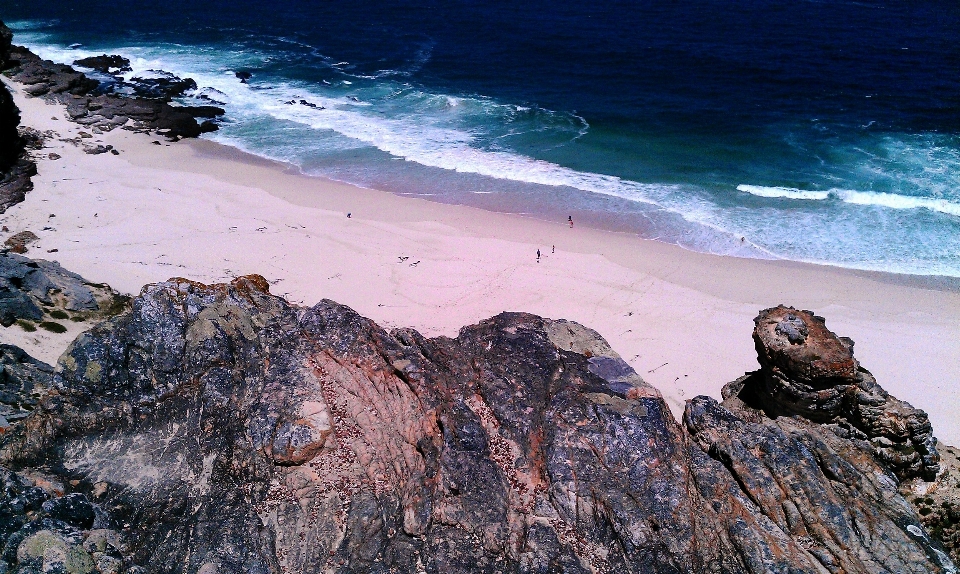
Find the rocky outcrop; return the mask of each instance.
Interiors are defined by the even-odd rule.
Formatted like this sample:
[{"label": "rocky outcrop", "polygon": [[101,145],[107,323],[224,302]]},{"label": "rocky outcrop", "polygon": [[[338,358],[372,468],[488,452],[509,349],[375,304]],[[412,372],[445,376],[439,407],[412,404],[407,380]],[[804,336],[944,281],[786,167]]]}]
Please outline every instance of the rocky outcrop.
[{"label": "rocky outcrop", "polygon": [[41,397],[55,387],[56,378],[52,367],[31,357],[20,348],[10,345],[0,344],[0,434],[7,432],[22,419],[26,417],[36,408]]},{"label": "rocky outcrop", "polygon": [[[11,55],[11,67],[9,73],[13,79],[25,86],[24,91],[30,95],[46,97],[66,105],[69,116],[79,123],[107,131],[126,124],[132,120],[139,130],[159,133],[171,138],[196,137],[203,133],[217,130],[216,124],[209,119],[199,123],[196,118],[208,118],[223,115],[223,109],[210,106],[176,106],[169,103],[170,95],[158,99],[128,96],[117,93],[99,93],[100,82],[89,78],[69,66],[55,63],[41,59],[24,48],[15,47]],[[165,85],[168,90],[177,91],[183,85],[166,80],[160,83],[142,80],[133,86],[146,85],[140,92],[158,96]]]},{"label": "rocky outcrop", "polygon": [[939,450],[941,454],[941,472],[933,482],[926,482],[916,479],[901,484],[901,491],[917,510],[923,524],[931,536],[942,542],[948,553],[955,562],[960,561],[960,449],[949,446],[942,446]]},{"label": "rocky outcrop", "polygon": [[[26,155],[25,142],[18,131],[20,120],[20,114],[7,87],[0,82],[0,213],[23,200],[32,187],[31,177],[36,174],[36,166]],[[0,20],[0,71],[7,68],[10,57],[12,33]]]},{"label": "rocky outcrop", "polygon": [[853,355],[854,341],[836,335],[826,328],[824,319],[811,312],[781,306],[761,312],[755,320],[754,338],[761,370],[729,386],[724,396],[738,395],[748,403],[755,404],[771,417],[798,415],[815,422],[833,425],[837,432],[853,440],[869,443],[878,458],[903,479],[918,477],[932,481],[939,471],[939,456],[931,425],[925,412],[891,396],[880,387],[870,372],[861,367]]},{"label": "rocky outcrop", "polygon": [[146,77],[135,77],[130,80],[129,84],[133,87],[135,94],[142,97],[160,99],[168,101],[174,98],[183,96],[186,92],[197,89],[197,84],[193,79],[189,78],[182,79],[173,74],[157,70],[150,70],[150,75]]},{"label": "rocky outcrop", "polygon": [[[127,83],[114,76],[114,81],[103,83],[87,76],[68,65],[44,60],[23,47],[13,46],[7,50],[4,68],[9,76],[22,85],[28,95],[50,99],[66,105],[71,119],[85,125],[108,131],[132,121],[138,130],[156,132],[169,138],[194,137],[218,129],[213,119],[225,113],[222,108],[210,106],[179,106],[170,103],[172,98],[182,96],[186,90],[197,88],[192,79],[181,79],[164,72],[156,72],[155,77],[136,78]],[[110,75],[127,70],[130,62],[119,56],[104,55],[76,61],[76,64]],[[3,30],[10,31],[0,23]]]},{"label": "rocky outcrop", "polygon": [[[129,311],[82,334],[61,358],[54,386],[35,411],[3,439],[0,464],[21,475],[43,468],[71,494],[96,503],[103,527],[123,538],[122,568],[140,565],[152,572],[781,572],[955,572],[952,563],[923,529],[919,517],[897,491],[897,480],[864,444],[804,418],[772,418],[732,396],[724,406],[704,396],[691,401],[681,427],[660,397],[594,332],[578,324],[509,312],[463,329],[457,337],[427,339],[409,328],[388,332],[331,300],[304,309],[269,294],[266,280],[250,275],[226,285],[206,286],[179,278],[145,288]],[[36,554],[19,538],[8,539],[3,557],[12,569]]]},{"label": "rocky outcrop", "polygon": [[94,70],[104,74],[114,75],[125,72],[132,71],[129,59],[123,57],[118,55],[111,55],[103,54],[103,55],[84,58],[73,61],[74,65]]},{"label": "rocky outcrop", "polygon": [[79,322],[96,319],[116,314],[126,307],[128,299],[116,293],[107,285],[91,283],[76,274],[62,268],[58,262],[32,259],[11,253],[0,253],[0,325],[7,327],[18,321],[29,326],[34,320],[53,325],[56,320],[68,319]]}]

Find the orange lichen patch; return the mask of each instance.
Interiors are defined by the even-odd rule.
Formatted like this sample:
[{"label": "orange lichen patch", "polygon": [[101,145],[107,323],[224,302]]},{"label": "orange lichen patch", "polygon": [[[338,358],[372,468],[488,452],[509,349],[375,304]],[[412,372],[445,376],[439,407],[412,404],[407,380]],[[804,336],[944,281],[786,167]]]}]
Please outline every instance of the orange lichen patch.
[{"label": "orange lichen patch", "polygon": [[754,337],[761,360],[788,373],[792,377],[808,381],[831,380],[844,380],[855,381],[859,365],[853,356],[853,345],[841,339],[826,327],[824,321],[809,311],[803,311],[781,305],[764,311],[755,319]]}]

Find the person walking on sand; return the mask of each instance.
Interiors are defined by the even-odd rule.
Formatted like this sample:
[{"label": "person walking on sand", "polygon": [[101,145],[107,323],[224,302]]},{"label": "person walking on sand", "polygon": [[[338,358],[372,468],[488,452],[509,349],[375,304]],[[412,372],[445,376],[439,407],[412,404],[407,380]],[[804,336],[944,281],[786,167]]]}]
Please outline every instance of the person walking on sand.
[{"label": "person walking on sand", "polygon": [[573,228],[573,225],[572,216],[568,216],[568,221],[570,228]]},{"label": "person walking on sand", "polygon": [[539,249],[537,249],[537,262],[539,263],[540,261],[541,253]]}]

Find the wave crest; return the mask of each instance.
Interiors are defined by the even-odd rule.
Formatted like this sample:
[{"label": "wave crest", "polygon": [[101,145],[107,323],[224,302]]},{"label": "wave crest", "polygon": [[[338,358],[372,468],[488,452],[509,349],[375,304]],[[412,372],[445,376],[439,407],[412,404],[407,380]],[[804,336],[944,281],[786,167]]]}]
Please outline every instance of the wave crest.
[{"label": "wave crest", "polygon": [[801,190],[794,188],[761,186],[742,184],[737,186],[737,190],[761,197],[800,200],[821,201],[831,199],[838,200],[849,204],[869,206],[878,206],[893,209],[926,209],[960,218],[960,203],[952,202],[941,198],[921,197],[882,192],[868,192],[851,190],[833,189],[822,191]]}]

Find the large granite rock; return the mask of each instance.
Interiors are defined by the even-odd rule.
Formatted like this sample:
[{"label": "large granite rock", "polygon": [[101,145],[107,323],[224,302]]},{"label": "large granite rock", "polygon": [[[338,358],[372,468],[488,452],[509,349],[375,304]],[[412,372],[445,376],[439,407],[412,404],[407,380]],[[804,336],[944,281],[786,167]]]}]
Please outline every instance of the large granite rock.
[{"label": "large granite rock", "polygon": [[[8,433],[0,449],[0,464],[22,475],[40,467],[104,514],[103,525],[124,538],[123,568],[141,565],[153,572],[766,572],[955,572],[952,563],[923,530],[919,517],[897,491],[896,477],[864,445],[806,419],[774,419],[734,398],[730,410],[703,396],[691,402],[681,427],[660,397],[595,332],[571,322],[509,312],[461,330],[459,337],[427,339],[411,329],[387,331],[331,300],[304,309],[269,294],[264,278],[252,276],[210,287],[179,278],[145,288],[131,310],[82,334],[61,358],[55,386],[31,416]],[[4,557],[12,569],[20,565],[23,538],[10,538]]]},{"label": "large granite rock", "polygon": [[837,431],[854,440],[869,442],[877,456],[902,479],[917,477],[933,481],[939,470],[939,456],[931,425],[926,413],[890,395],[879,386],[870,372],[861,367],[853,355],[854,341],[839,337],[826,328],[824,319],[809,312],[781,306],[761,312],[755,320],[754,337],[761,369],[726,388],[724,396],[741,395],[749,403],[755,403],[771,417],[799,415],[812,421],[834,425]]}]

